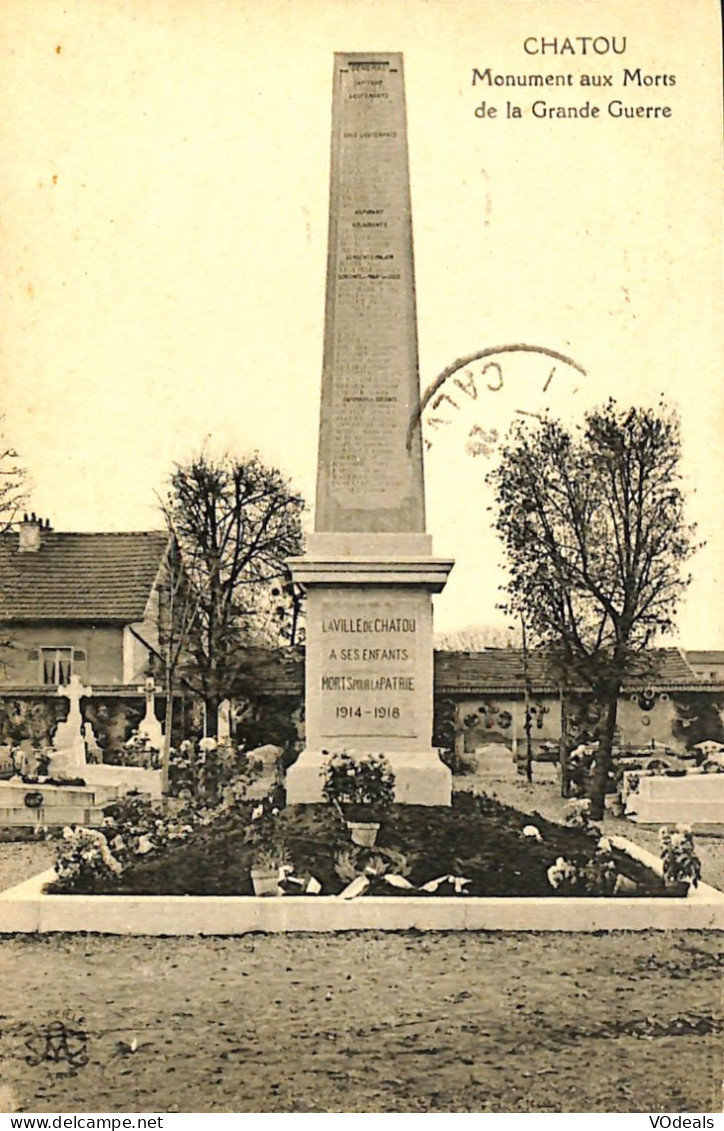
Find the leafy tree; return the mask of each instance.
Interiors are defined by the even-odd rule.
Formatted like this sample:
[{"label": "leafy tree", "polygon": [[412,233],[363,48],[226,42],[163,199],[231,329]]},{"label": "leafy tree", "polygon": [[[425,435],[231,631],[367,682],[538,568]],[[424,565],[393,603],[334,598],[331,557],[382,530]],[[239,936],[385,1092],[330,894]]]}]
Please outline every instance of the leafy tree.
[{"label": "leafy tree", "polygon": [[287,559],[302,552],[301,517],[306,504],[278,470],[267,467],[256,454],[243,462],[226,455],[216,461],[203,453],[187,464],[174,466],[163,511],[176,548],[167,589],[167,601],[175,600],[176,628],[167,630],[174,638],[166,643],[166,657],[206,703],[208,731],[216,733],[218,704],[231,693],[244,643],[272,643],[279,641],[280,622],[287,620],[287,602],[283,588],[288,582]]},{"label": "leafy tree", "polygon": [[510,610],[523,614],[535,644],[547,647],[560,666],[562,688],[585,682],[605,706],[605,720],[591,787],[592,815],[601,818],[611,758],[619,693],[625,676],[646,671],[645,650],[655,636],[672,631],[677,604],[690,579],[681,568],[692,552],[694,528],[686,523],[680,472],[680,426],[677,414],[665,406],[621,408],[611,400],[586,415],[582,426],[572,431],[551,417],[515,424],[502,449],[500,465],[490,476],[497,500],[495,525],[507,551],[509,576],[507,588]]}]

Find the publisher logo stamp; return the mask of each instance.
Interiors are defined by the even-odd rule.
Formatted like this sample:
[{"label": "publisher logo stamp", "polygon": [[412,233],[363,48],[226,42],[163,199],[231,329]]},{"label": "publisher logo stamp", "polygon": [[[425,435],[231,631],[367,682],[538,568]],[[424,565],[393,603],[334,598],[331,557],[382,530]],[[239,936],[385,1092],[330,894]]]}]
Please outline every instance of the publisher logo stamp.
[{"label": "publisher logo stamp", "polygon": [[84,1018],[66,1011],[59,1016],[27,1027],[24,1043],[26,1064],[31,1067],[47,1065],[60,1070],[62,1074],[74,1075],[89,1062],[88,1043],[88,1035]]}]

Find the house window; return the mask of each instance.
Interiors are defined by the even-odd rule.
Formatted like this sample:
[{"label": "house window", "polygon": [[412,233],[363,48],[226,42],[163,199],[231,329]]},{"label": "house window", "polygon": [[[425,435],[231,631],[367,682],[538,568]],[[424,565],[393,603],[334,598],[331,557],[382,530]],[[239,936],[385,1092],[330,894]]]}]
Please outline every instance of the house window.
[{"label": "house window", "polygon": [[73,650],[69,647],[40,648],[41,674],[42,683],[46,685],[65,685],[69,683],[73,666]]}]

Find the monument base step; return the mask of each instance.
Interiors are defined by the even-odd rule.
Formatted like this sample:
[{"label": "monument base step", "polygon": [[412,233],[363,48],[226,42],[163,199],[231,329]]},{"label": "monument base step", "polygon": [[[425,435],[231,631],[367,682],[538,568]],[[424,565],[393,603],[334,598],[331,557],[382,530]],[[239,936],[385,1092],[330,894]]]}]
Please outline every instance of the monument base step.
[{"label": "monument base step", "polygon": [[[452,793],[452,776],[450,770],[442,763],[435,749],[415,751],[384,751],[395,776],[395,802],[402,804],[436,806],[450,806]],[[305,750],[287,771],[286,778],[287,804],[311,804],[323,801],[324,768],[329,758],[328,754],[318,751]]]},{"label": "monument base step", "polygon": [[25,797],[29,794],[39,792],[43,797],[43,804],[46,808],[53,806],[86,808],[91,807],[96,803],[95,790],[78,787],[52,786],[19,782],[0,783],[0,810],[24,805]]},{"label": "monument base step", "polygon": [[[130,784],[124,777],[125,768],[111,766],[88,767],[97,773],[100,768],[102,784],[90,784],[86,787],[70,785],[48,785],[43,782],[31,783],[13,779],[0,783],[0,829],[35,828],[43,827],[56,828],[72,824],[93,827],[101,826],[104,816],[103,806],[119,797],[138,782],[149,787],[146,795],[154,797],[157,786],[156,778],[160,778],[160,773],[135,769],[135,777]],[[114,775],[121,779],[119,784],[112,784]]]}]

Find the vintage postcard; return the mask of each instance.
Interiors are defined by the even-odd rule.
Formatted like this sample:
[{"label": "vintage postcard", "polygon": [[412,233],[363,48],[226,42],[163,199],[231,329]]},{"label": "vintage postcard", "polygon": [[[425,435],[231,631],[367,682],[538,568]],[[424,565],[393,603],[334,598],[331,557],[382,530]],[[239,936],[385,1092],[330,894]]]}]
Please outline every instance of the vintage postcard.
[{"label": "vintage postcard", "polygon": [[159,1127],[180,1113],[648,1113],[653,1127],[714,1127],[722,1101],[722,932],[724,928],[724,545],[721,10],[713,0],[233,0],[209,5],[187,0],[8,0],[0,12],[3,53],[0,527],[0,921],[2,1112],[57,1114],[130,1113],[129,1126]]}]

